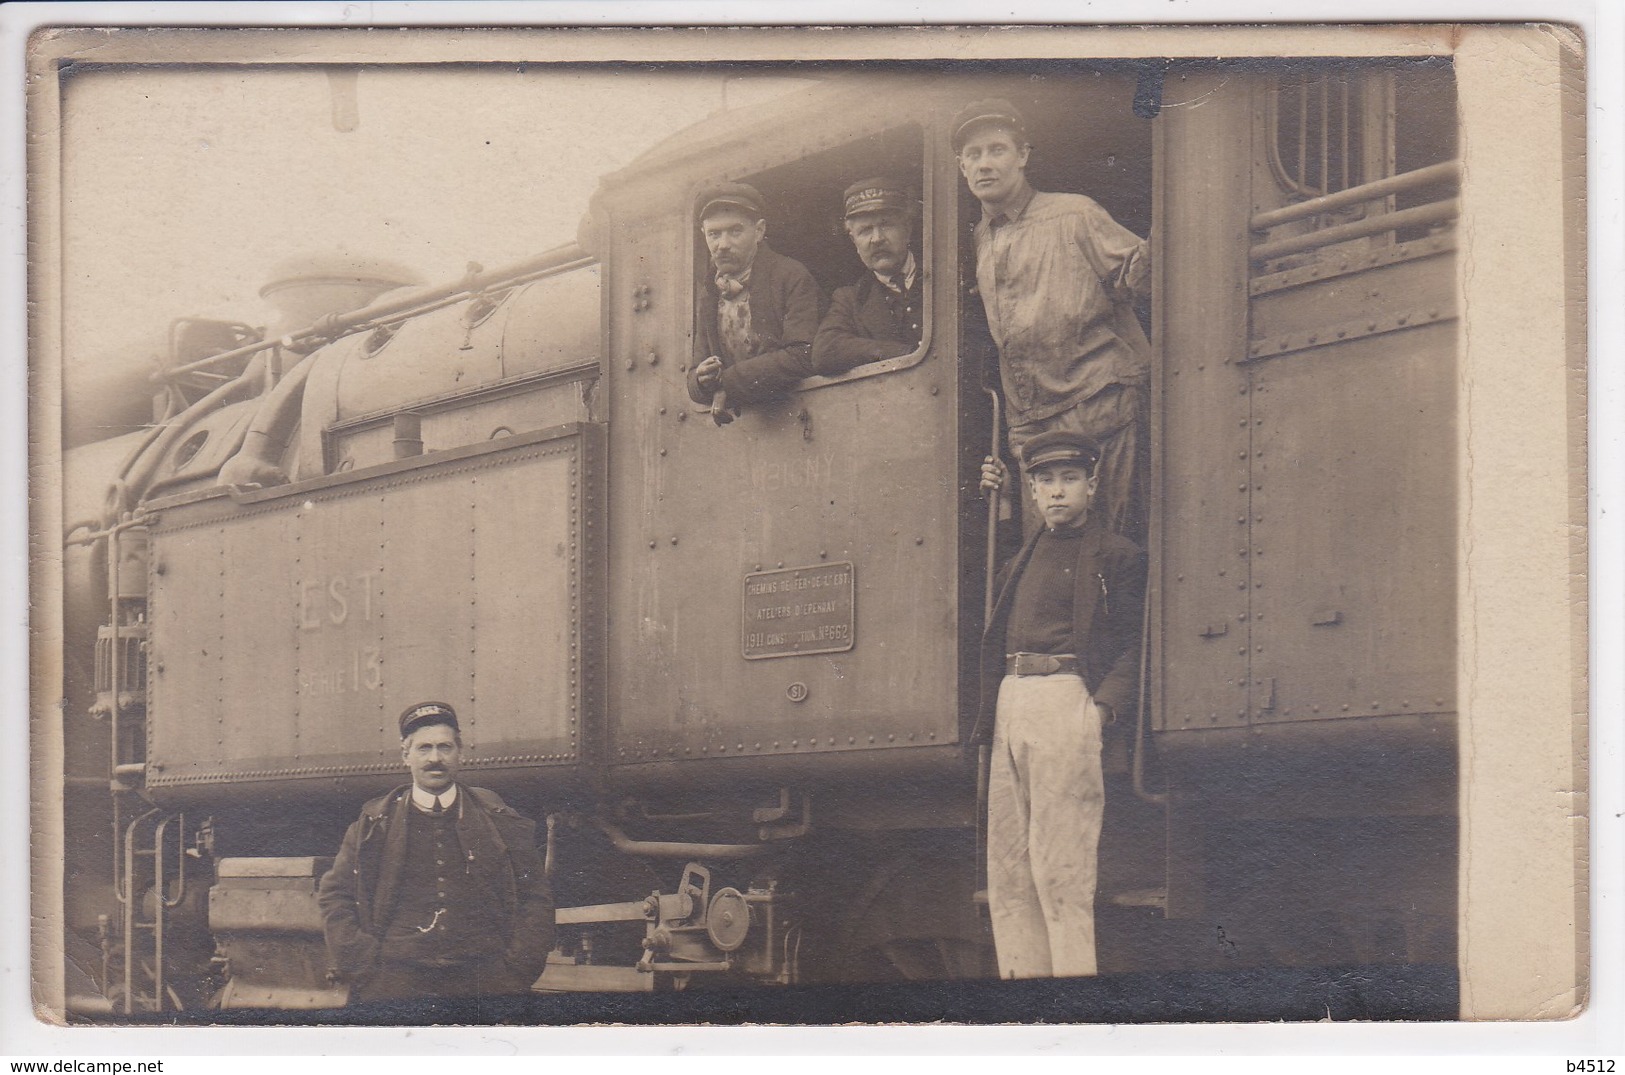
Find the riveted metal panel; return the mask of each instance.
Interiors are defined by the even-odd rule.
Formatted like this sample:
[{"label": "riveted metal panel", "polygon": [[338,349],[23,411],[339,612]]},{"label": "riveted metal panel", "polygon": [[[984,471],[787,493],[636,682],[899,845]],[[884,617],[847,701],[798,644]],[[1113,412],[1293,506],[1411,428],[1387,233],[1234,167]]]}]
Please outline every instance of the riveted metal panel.
[{"label": "riveted metal panel", "polygon": [[[575,754],[580,727],[580,569],[583,553],[576,523],[581,511],[581,453],[573,451],[545,467],[489,470],[475,476],[471,528],[474,539],[470,607],[476,613],[468,688],[480,721],[470,737],[469,747],[483,754],[484,743],[499,744],[516,759],[557,752]],[[514,676],[514,670],[536,661],[538,654],[549,655],[547,677]],[[530,586],[513,586],[515,568],[525,561]],[[558,740],[567,729],[568,745]]]},{"label": "riveted metal panel", "polygon": [[1160,622],[1153,636],[1154,699],[1153,728],[1172,731],[1229,726],[1245,722],[1249,656],[1247,520],[1250,501],[1251,398],[1245,363],[1247,294],[1248,158],[1235,147],[1247,143],[1252,122],[1247,81],[1205,72],[1181,73],[1176,83],[1183,98],[1204,100],[1201,110],[1166,110],[1159,120],[1159,218],[1156,222],[1160,368],[1157,373],[1160,488],[1154,606]]},{"label": "riveted metal panel", "polygon": [[[1255,365],[1255,487],[1252,522],[1254,682],[1253,720],[1288,721],[1454,710],[1455,536],[1454,323],[1443,322],[1268,360]],[[1449,259],[1434,265],[1448,283]]]},{"label": "riveted metal panel", "polygon": [[[459,709],[470,768],[557,765],[576,759],[582,679],[576,668],[582,650],[580,577],[597,559],[581,553],[584,511],[595,510],[571,491],[582,482],[584,443],[597,435],[592,427],[571,427],[388,465],[347,479],[328,479],[235,501],[223,496],[165,509],[153,528],[152,645],[165,670],[151,686],[149,787],[156,789],[245,780],[293,780],[394,773],[400,766],[396,713],[425,698],[447,700]],[[234,649],[220,655],[227,623]]]},{"label": "riveted metal panel", "polygon": [[[686,396],[696,252],[687,209],[645,216],[641,205],[613,224],[615,251],[604,290],[613,346],[604,363],[611,417],[610,664],[607,761],[619,766],[951,745],[960,719],[958,649],[960,458],[956,441],[958,372],[952,339],[937,339],[915,366],[798,392],[778,403],[748,407],[737,421],[720,428]],[[855,617],[850,651],[747,660],[741,648],[740,598],[747,575],[850,561]],[[951,312],[958,271],[956,235],[936,235],[925,264],[933,300]],[[959,189],[950,156],[931,161],[928,220],[952,219]],[[855,121],[886,130],[901,121],[894,112],[877,107]],[[805,132],[785,132],[783,159],[809,151]],[[717,178],[694,173],[694,185]],[[779,152],[763,145],[762,161]]]}]

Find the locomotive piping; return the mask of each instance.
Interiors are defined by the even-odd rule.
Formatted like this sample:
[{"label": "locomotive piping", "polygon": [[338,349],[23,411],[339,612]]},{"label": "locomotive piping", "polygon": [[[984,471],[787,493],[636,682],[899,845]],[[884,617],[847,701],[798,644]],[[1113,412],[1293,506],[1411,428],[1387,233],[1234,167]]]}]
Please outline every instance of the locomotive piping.
[{"label": "locomotive piping", "polygon": [[656,841],[634,840],[613,823],[598,817],[591,817],[591,822],[610,839],[615,848],[625,854],[658,857],[701,859],[740,859],[760,854],[770,849],[768,844],[716,844],[673,841]]}]

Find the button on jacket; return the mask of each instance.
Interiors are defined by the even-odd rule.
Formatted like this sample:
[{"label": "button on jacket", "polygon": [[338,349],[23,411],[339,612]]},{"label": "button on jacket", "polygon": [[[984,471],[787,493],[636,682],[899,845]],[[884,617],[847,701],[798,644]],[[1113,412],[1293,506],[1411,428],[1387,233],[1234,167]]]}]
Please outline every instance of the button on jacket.
[{"label": "button on jacket", "polygon": [[819,326],[812,350],[812,363],[816,373],[828,376],[842,373],[863,364],[906,355],[913,351],[920,341],[923,305],[923,272],[916,271],[913,285],[900,294],[881,283],[872,272],[867,272],[857,283],[839,288],[833,294],[830,308]]},{"label": "button on jacket", "polygon": [[[391,955],[384,939],[396,909],[409,889],[420,894],[436,892],[434,876],[416,876],[406,871],[408,816],[413,809],[409,784],[365,804],[357,821],[349,826],[334,864],[319,884],[318,895],[328,949],[343,974],[352,981],[368,977]],[[496,925],[495,947],[514,971],[532,980],[542,972],[554,938],[554,907],[535,840],[535,823],[508,807],[493,791],[461,785],[453,811],[457,842],[469,869],[476,867],[494,881],[484,893],[491,903],[480,912]]]},{"label": "button on jacket", "polygon": [[1116,222],[1100,205],[1084,195],[1038,192],[1010,215],[984,216],[973,231],[977,253],[977,279],[991,333],[999,351],[1002,381],[1012,426],[1053,416],[1115,384],[1147,384],[1149,376],[1150,345],[1131,306],[1134,298],[1148,294],[1149,256],[1147,243]]}]

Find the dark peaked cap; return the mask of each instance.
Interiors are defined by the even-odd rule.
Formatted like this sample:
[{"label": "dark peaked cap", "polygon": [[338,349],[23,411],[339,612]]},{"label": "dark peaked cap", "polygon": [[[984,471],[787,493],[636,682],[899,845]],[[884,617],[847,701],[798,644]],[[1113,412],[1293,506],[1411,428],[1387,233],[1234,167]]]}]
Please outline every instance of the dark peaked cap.
[{"label": "dark peaked cap", "polygon": [[1091,439],[1081,434],[1060,430],[1043,432],[1027,441],[1021,451],[1022,462],[1026,470],[1030,471],[1041,466],[1060,463],[1070,463],[1092,469],[1099,458],[1099,449]]},{"label": "dark peaked cap", "polygon": [[991,123],[1012,129],[1019,134],[1022,141],[1026,140],[1026,127],[1024,117],[1014,104],[1003,98],[987,98],[972,102],[960,110],[955,116],[952,123],[953,136],[952,143],[955,153],[959,152],[967,138],[967,131],[978,124]]},{"label": "dark peaked cap", "polygon": [[400,738],[405,739],[420,728],[436,724],[447,725],[460,735],[460,728],[455,711],[449,704],[441,702],[424,702],[408,707],[399,717]]},{"label": "dark peaked cap", "polygon": [[752,186],[744,183],[724,183],[709,189],[701,197],[701,208],[698,219],[703,221],[712,210],[719,207],[732,207],[744,210],[758,220],[767,218],[766,202],[760,192]]}]

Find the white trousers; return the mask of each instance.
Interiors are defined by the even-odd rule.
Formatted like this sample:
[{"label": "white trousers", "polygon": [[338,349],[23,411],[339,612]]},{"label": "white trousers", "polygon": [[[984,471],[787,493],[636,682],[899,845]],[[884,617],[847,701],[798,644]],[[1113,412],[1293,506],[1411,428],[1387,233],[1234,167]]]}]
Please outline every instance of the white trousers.
[{"label": "white trousers", "polygon": [[1101,762],[1101,724],[1098,710],[1078,675],[1005,676],[998,696],[988,795],[988,899],[1000,976],[1004,978],[1080,976],[1096,974],[1094,904],[1097,886],[1097,855],[1104,814],[1104,786]]}]

